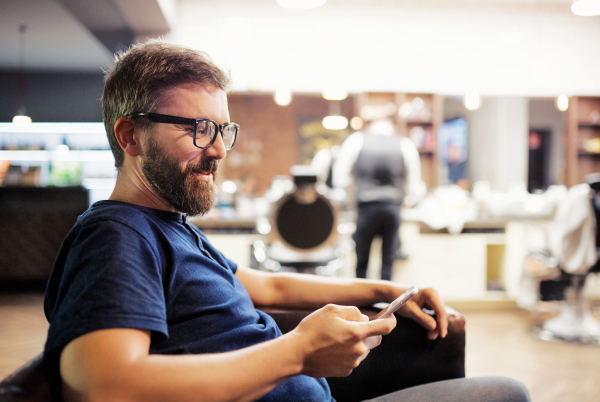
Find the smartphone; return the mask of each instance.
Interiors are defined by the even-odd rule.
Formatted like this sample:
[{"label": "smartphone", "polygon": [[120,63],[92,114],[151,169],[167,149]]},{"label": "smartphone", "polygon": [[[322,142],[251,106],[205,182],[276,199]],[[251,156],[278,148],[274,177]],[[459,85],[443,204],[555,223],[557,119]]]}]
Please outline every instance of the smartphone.
[{"label": "smartphone", "polygon": [[373,318],[375,319],[382,319],[387,317],[392,314],[405,304],[409,300],[419,292],[416,286],[411,286],[409,289],[391,303]]}]

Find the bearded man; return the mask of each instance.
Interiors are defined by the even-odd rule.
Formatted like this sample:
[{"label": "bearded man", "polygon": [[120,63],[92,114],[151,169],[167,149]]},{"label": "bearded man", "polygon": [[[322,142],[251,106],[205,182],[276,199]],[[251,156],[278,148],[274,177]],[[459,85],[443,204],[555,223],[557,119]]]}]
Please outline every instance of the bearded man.
[{"label": "bearded man", "polygon": [[[230,79],[204,53],[156,40],[134,46],[116,57],[116,64],[107,73],[102,101],[105,127],[118,171],[116,185],[110,199],[95,203],[81,216],[63,243],[48,284],[44,308],[50,324],[44,355],[47,371],[57,373],[58,395],[66,401],[318,401],[332,401],[330,390],[323,377],[348,375],[396,324],[395,317],[370,321],[354,306],[394,300],[406,289],[395,283],[286,274],[272,275],[236,265],[214,248],[201,231],[187,223],[186,216],[206,213],[213,206],[215,177],[219,163],[236,141],[240,127],[229,119],[226,91]],[[434,290],[424,288],[400,312],[427,327],[431,339],[447,334],[447,319],[444,306]],[[296,328],[283,336],[272,317],[256,309],[254,305],[319,308]],[[437,311],[436,319],[422,312],[422,306]]]}]

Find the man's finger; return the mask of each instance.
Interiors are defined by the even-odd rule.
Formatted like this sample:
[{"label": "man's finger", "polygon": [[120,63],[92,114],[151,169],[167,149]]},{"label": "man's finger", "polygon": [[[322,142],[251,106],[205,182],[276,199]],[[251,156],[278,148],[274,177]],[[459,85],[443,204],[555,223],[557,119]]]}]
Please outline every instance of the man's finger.
[{"label": "man's finger", "polygon": [[357,323],[353,324],[360,327],[362,331],[362,337],[365,338],[373,336],[382,335],[387,335],[395,328],[396,324],[396,319],[394,315],[392,315],[383,319],[379,319],[365,322]]},{"label": "man's finger", "polygon": [[437,295],[437,291],[433,295],[429,293],[429,297],[427,299],[427,303],[429,306],[436,314],[437,328],[442,338],[443,338],[447,335],[448,321],[448,317],[445,306],[441,300]]},{"label": "man's finger", "polygon": [[435,319],[427,313],[423,312],[421,308],[415,303],[407,303],[403,311],[403,315],[414,320],[419,323],[423,327],[431,331],[437,329],[438,325]]},{"label": "man's finger", "polygon": [[445,338],[448,332],[448,316],[446,310],[443,308],[438,311],[436,311],[436,318],[440,334],[442,338]]},{"label": "man's finger", "polygon": [[381,343],[382,337],[379,335],[375,336],[372,336],[365,339],[364,342],[365,344],[368,348],[370,350],[380,345]]},{"label": "man's finger", "polygon": [[340,317],[341,318],[347,321],[360,322],[364,322],[370,320],[367,316],[361,313],[357,307],[349,306],[336,306],[337,310]]}]

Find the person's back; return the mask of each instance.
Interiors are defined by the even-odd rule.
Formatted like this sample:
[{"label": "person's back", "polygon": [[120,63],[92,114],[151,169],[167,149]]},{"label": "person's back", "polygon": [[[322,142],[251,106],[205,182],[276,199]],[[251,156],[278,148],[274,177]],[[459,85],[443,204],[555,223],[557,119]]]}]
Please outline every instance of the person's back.
[{"label": "person's back", "polygon": [[354,172],[356,187],[356,196],[358,204],[362,203],[380,201],[401,204],[404,197],[404,185],[406,170],[402,153],[401,141],[399,137],[392,135],[373,134],[366,137],[354,167]]}]

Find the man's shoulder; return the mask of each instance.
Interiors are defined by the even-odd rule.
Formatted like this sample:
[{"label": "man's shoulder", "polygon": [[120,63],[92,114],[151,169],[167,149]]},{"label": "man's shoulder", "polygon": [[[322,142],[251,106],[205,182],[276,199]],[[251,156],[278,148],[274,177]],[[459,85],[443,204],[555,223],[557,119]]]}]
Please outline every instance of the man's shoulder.
[{"label": "man's shoulder", "polygon": [[85,213],[81,215],[78,221],[79,226],[98,224],[114,225],[121,226],[127,226],[139,230],[143,230],[158,225],[162,226],[176,223],[179,218],[178,214],[155,210],[137,205],[118,201],[105,200],[94,203]]},{"label": "man's shoulder", "polygon": [[141,220],[142,221],[147,220],[148,216],[142,211],[138,209],[135,205],[121,202],[105,200],[94,203],[80,218],[81,223],[93,222],[104,221],[102,220],[111,221],[132,222]]}]

